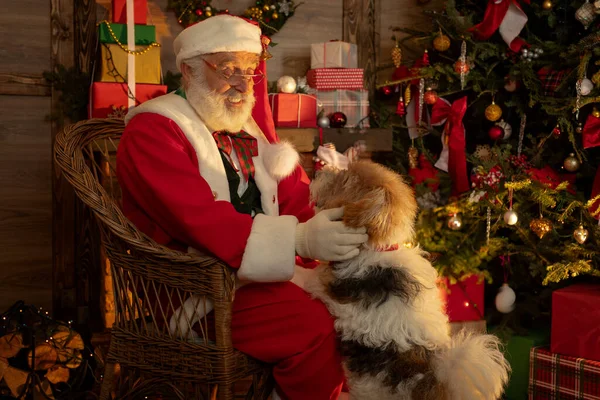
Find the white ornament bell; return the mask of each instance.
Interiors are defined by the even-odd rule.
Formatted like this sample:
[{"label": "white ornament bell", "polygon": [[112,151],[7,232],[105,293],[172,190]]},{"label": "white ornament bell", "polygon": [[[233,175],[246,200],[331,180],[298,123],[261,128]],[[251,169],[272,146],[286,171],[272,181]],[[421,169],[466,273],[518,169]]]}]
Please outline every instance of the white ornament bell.
[{"label": "white ornament bell", "polygon": [[579,92],[582,96],[586,96],[587,95],[592,91],[594,86],[593,82],[589,79],[585,78],[578,82],[579,89],[578,87]]},{"label": "white ornament bell", "polygon": [[498,311],[502,313],[509,313],[513,311],[515,307],[516,295],[513,289],[505,282],[501,287],[495,299],[495,304]]},{"label": "white ornament bell", "polygon": [[518,221],[518,216],[516,212],[514,210],[510,209],[504,213],[504,220],[506,224],[511,225],[515,225]]},{"label": "white ornament bell", "polygon": [[293,77],[289,76],[283,76],[279,78],[277,82],[277,86],[278,92],[283,93],[295,93],[297,86],[297,84]]}]

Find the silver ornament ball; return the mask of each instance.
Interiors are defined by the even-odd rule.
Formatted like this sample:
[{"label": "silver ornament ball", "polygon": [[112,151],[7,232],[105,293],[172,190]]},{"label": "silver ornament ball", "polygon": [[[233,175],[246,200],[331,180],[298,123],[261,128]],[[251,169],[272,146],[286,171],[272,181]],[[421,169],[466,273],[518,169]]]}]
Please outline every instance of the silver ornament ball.
[{"label": "silver ornament ball", "polygon": [[515,225],[518,221],[518,214],[513,210],[511,209],[505,212],[503,217],[506,224],[511,225]]},{"label": "silver ornament ball", "polygon": [[498,293],[495,299],[495,304],[498,311],[502,313],[509,313],[513,311],[515,307],[516,295],[513,289],[505,282],[500,288]]},{"label": "silver ornament ball", "polygon": [[505,140],[510,138],[512,134],[512,129],[511,125],[504,121],[505,120],[501,120],[495,124],[502,129],[504,133],[503,137],[501,138]]},{"label": "silver ornament ball", "polygon": [[330,126],[330,121],[328,117],[324,115],[320,117],[319,117],[317,121],[317,125],[322,128],[329,128]]},{"label": "silver ornament ball", "polygon": [[566,170],[570,172],[574,172],[578,170],[580,166],[580,162],[572,152],[564,161],[563,165]]},{"label": "silver ornament ball", "polygon": [[461,218],[457,213],[449,218],[447,222],[447,226],[452,230],[460,230],[462,226],[462,220]]}]

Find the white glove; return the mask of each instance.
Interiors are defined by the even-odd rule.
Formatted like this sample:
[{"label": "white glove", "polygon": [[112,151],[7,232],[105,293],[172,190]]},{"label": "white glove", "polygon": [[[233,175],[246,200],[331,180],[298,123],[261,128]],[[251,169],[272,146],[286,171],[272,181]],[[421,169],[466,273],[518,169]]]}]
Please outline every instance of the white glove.
[{"label": "white glove", "polygon": [[322,211],[305,223],[299,223],[296,228],[295,245],[297,254],[302,257],[326,261],[343,261],[354,257],[359,254],[359,246],[368,240],[368,236],[366,233],[366,228],[349,228],[340,220],[344,212],[343,208],[336,208]]}]

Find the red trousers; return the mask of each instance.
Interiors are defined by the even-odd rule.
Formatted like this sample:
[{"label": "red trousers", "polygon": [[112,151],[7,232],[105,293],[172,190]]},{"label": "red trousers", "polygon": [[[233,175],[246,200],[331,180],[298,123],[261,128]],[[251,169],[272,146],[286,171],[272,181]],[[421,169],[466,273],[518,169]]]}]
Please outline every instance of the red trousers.
[{"label": "red trousers", "polygon": [[308,294],[291,282],[262,284],[258,283],[247,285],[237,290],[233,306],[232,327],[232,338],[234,347],[247,354],[262,361],[275,364],[274,371],[278,394],[285,400],[334,400],[338,398],[344,381],[344,376],[333,324],[333,319],[322,302],[310,298]]}]

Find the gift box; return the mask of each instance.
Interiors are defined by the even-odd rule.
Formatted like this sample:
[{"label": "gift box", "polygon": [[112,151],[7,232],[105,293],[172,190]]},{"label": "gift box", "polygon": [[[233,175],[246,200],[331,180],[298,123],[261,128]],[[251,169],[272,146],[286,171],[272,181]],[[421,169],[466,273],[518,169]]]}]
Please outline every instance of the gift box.
[{"label": "gift box", "polygon": [[318,90],[334,90],[338,89],[355,90],[360,90],[364,89],[364,83],[363,79],[365,70],[356,68],[320,68],[307,71],[307,82],[309,86]]},{"label": "gift box", "polygon": [[465,279],[459,280],[455,283],[450,283],[449,278],[445,277],[440,279],[439,285],[440,289],[440,295],[445,306],[450,322],[471,321],[476,321],[484,319],[484,283],[478,275],[471,275]]},{"label": "gift box", "polygon": [[531,348],[530,363],[529,400],[600,400],[600,362],[556,354],[552,352],[546,347]]},{"label": "gift box", "polygon": [[313,95],[298,94],[278,93],[276,94],[269,94],[269,98],[274,121],[276,127],[311,128],[316,128],[317,110],[317,100]]},{"label": "gift box", "polygon": [[[113,22],[117,23],[126,24],[127,22],[127,0],[112,0],[112,16]],[[144,25],[147,23],[147,0],[133,0],[134,6],[134,23]]]},{"label": "gift box", "polygon": [[326,68],[358,68],[357,55],[357,45],[340,41],[328,41],[330,42],[311,44],[311,69]]},{"label": "gift box", "polygon": [[[548,346],[550,337],[548,329],[537,329],[528,331],[526,335],[512,335],[505,341],[504,350],[504,354],[511,367],[511,373],[509,382],[505,390],[505,400],[524,400],[527,396],[529,384],[530,360],[530,352],[532,348],[542,346]],[[493,328],[490,332],[494,333]]]},{"label": "gift box", "polygon": [[[128,105],[128,99],[130,94],[126,83],[114,83],[94,82],[91,87],[90,92],[90,101],[88,113],[88,118],[122,118],[126,114]],[[138,105],[153,98],[166,94],[167,90],[167,86],[163,85],[135,84],[136,91],[135,95],[136,105]]]},{"label": "gift box", "polygon": [[319,105],[324,110],[325,116],[335,112],[341,112],[345,114],[347,118],[346,127],[356,127],[360,121],[361,127],[365,128],[369,127],[369,119],[367,118],[369,114],[369,108],[368,91],[364,90],[335,90],[331,91],[316,91],[316,95],[318,100]]},{"label": "gift box", "polygon": [[600,285],[588,284],[576,284],[553,292],[552,301],[552,315],[551,348],[552,352],[591,360],[600,361],[600,306]]},{"label": "gift box", "polygon": [[[113,44],[105,44],[103,43],[101,47],[100,66],[98,73],[97,81],[104,82],[126,82],[128,69],[128,53],[122,49],[119,45]],[[146,53],[135,55],[135,69],[136,73],[135,77],[136,83],[151,84],[161,84],[161,77],[160,47],[150,47]],[[136,50],[143,50],[148,46],[136,46]]]},{"label": "gift box", "polygon": [[[98,32],[100,43],[115,44],[128,44],[127,30],[127,26],[124,24],[111,23],[104,22],[99,25]],[[146,46],[156,42],[156,37],[155,26],[151,25],[135,25],[135,45],[142,45]]]}]

